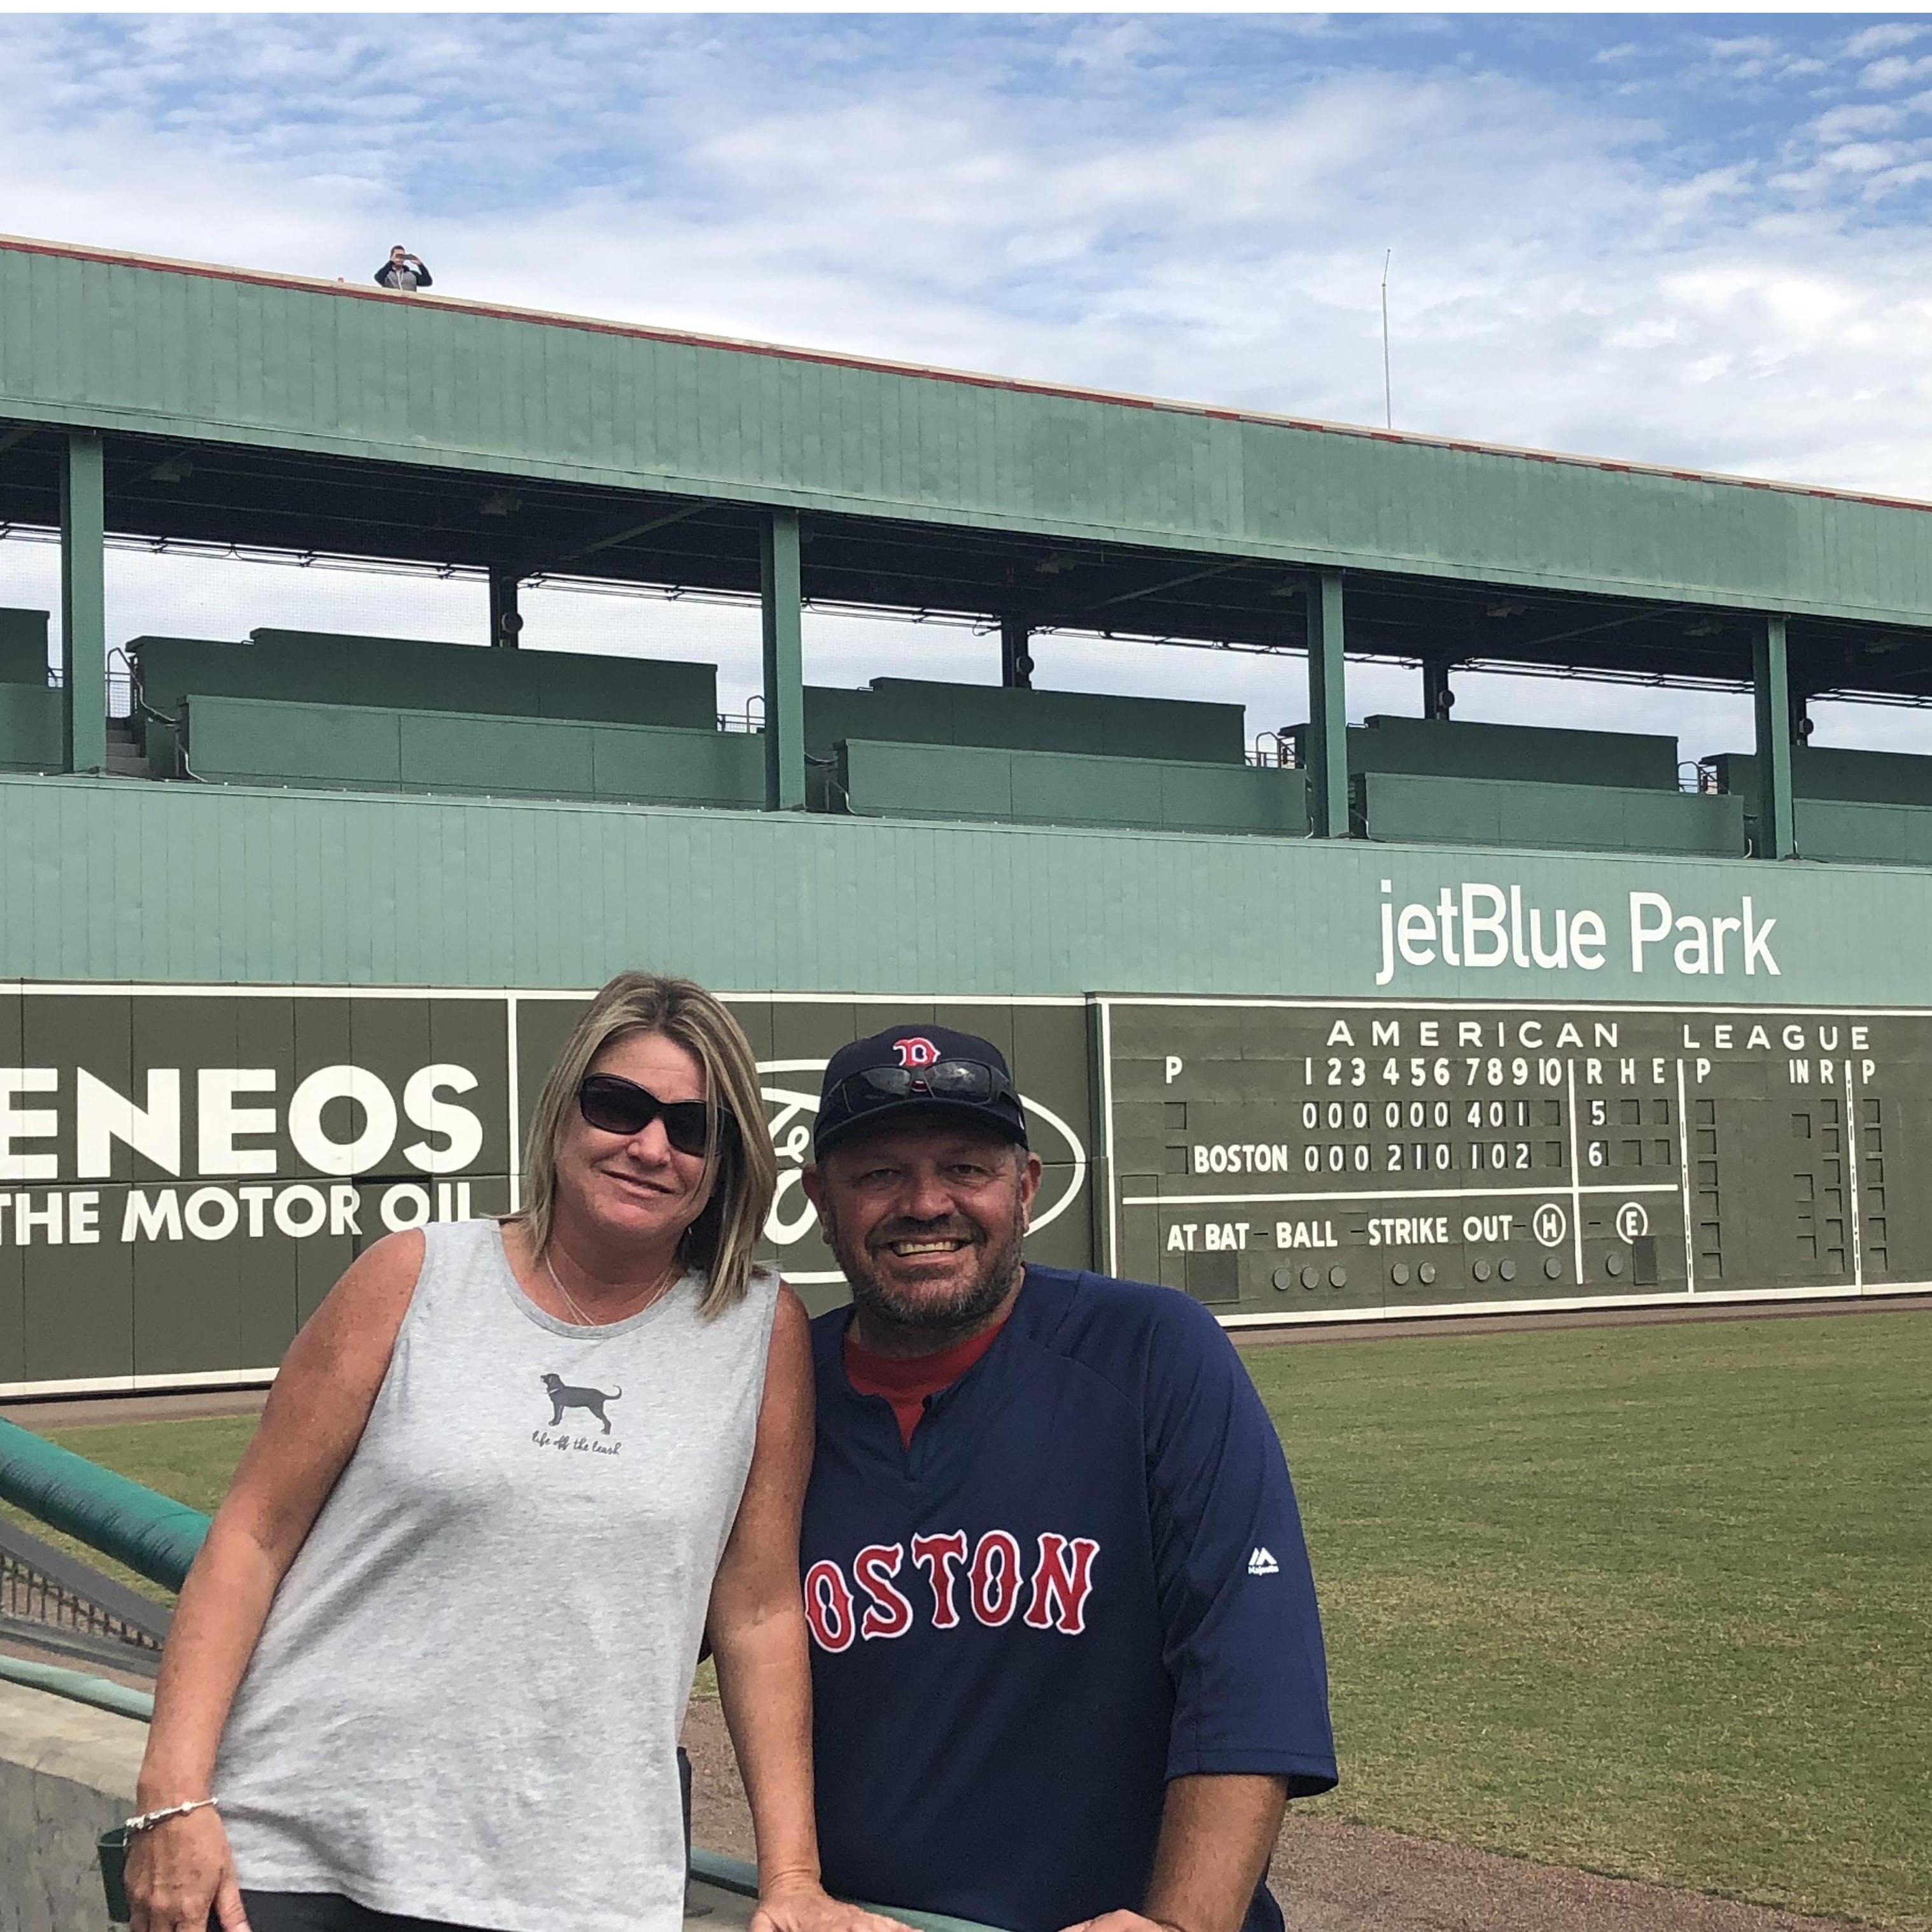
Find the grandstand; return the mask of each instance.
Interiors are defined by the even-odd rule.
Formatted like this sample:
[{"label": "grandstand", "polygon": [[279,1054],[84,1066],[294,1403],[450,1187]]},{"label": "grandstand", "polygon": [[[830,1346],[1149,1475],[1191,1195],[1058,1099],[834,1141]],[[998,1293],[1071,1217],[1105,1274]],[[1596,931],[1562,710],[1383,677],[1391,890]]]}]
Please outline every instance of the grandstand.
[{"label": "grandstand", "polygon": [[[205,1135],[117,1128],[106,1172],[86,1169],[74,1112],[94,1027],[58,1000],[120,1001],[94,1079],[134,1096],[191,1003],[200,1064],[274,1067],[278,1095],[338,1060],[449,1064],[433,1036],[461,998],[491,1117],[460,1196],[475,1211],[516,1196],[515,1128],[545,1006],[640,959],[696,973],[757,1007],[776,1092],[789,1093],[867,1003],[898,995],[991,1027],[1051,1071],[1036,1095],[1065,1128],[1061,1250],[1167,1280],[1240,1322],[1739,1292],[1862,1294],[1932,1275],[1932,1228],[1880,1162],[1926,1160],[1914,1019],[1852,1058],[1803,1020],[1814,1162],[1763,1197],[1752,1150],[1780,1148],[1766,1093],[1798,1078],[1781,1033],[1712,1067],[1683,1012],[1917,1008],[1932,890],[1932,758],[1808,745],[1815,702],[1932,703],[1932,509],[1911,502],[1084,392],[253,272],[0,241],[0,530],[59,535],[62,608],[0,610],[0,951],[22,1069],[52,1068],[44,1146],[16,1125],[16,1181],[95,1192],[104,1228],[146,1184],[234,1192]],[[146,1236],[78,1251],[0,1228],[0,1389],[266,1372],[315,1287],[376,1222],[296,1234],[262,1223],[219,1268]],[[232,636],[122,634],[109,621],[109,544],[355,560],[488,580],[488,623],[470,644],[257,625]],[[1377,999],[1445,1015],[1576,1002],[1582,1046],[1648,1028],[1645,1058],[1509,1057],[1496,1120],[1411,1119],[1406,1062],[1331,1120],[1318,1073],[1351,1002]],[[755,601],[762,622],[762,696],[750,718],[723,717],[711,662],[523,649],[520,598],[562,579]],[[1070,632],[1306,658],[1308,716],[1251,746],[1238,705],[1031,688],[1034,658]],[[1457,675],[1489,670],[1751,694],[1752,742],[1455,720]],[[964,619],[1000,637],[1000,685],[921,676],[914,649],[862,689],[806,685],[800,631],[806,607]],[[333,1168],[271,1108],[275,1186],[338,1180],[454,1212],[391,1144]],[[1348,724],[1351,664],[1410,666],[1418,713]],[[212,1310],[190,1342],[146,1322],[158,1299]],[[1447,1174],[1472,1208],[1424,1238]],[[266,1265],[284,1286],[244,1312],[243,1276]],[[1404,1206],[1383,1234],[1361,1176]],[[1224,1001],[1270,1002],[1268,1038]],[[310,1048],[316,1002],[342,1041]]]},{"label": "grandstand", "polygon": [[[149,777],[407,790],[512,789],[524,796],[1205,830],[1792,856],[1808,817],[1835,860],[1888,861],[1918,846],[1932,792],[1896,755],[1804,754],[1808,706],[1820,697],[1932,698],[1922,506],[998,381],[431,298],[407,310],[364,289],[13,242],[0,246],[0,301],[11,322],[0,352],[0,518],[63,529],[64,700],[54,722],[37,671],[46,613],[0,614],[0,748],[11,771],[109,772],[112,731],[87,703],[111,649],[126,653],[140,698],[130,730]],[[487,572],[495,656],[481,663],[428,644],[262,629],[240,640],[106,636],[99,556],[107,531],[150,539],[390,559]],[[762,799],[740,748],[718,748],[706,666],[518,656],[519,586],[563,571],[610,580],[759,596],[767,636]],[[1228,706],[1027,691],[1036,634],[1069,628],[1310,655],[1312,718],[1292,734],[1297,779],[1244,780],[1240,722]],[[1704,796],[1682,792],[1670,740],[1450,722],[1459,665],[1749,687],[1758,698],[1759,739],[1748,755],[1713,746]],[[858,608],[964,614],[1000,628],[1003,689],[884,677],[863,693],[802,686],[798,613],[805,598]],[[1345,732],[1350,656],[1414,662],[1424,715]]]}]

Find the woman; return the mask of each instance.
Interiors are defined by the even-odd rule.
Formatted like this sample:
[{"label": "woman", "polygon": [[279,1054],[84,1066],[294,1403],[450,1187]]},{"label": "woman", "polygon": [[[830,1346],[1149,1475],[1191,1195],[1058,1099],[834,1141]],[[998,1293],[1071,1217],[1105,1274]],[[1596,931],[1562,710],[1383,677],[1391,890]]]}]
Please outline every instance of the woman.
[{"label": "woman", "polygon": [[521,1214],[388,1236],[358,1258],[296,1339],[180,1600],[160,1679],[128,1868],[134,1932],[204,1932],[211,1906],[230,1932],[392,1932],[425,1922],[512,1932],[673,1932],[682,1924],[684,1861],[675,1746],[702,1639],[707,1634],[757,1831],[763,1932],[866,1932],[885,1923],[832,1903],[819,1886],[810,1768],[808,1672],[796,1551],[814,1429],[807,1322],[797,1300],[751,1256],[776,1187],[754,1062],[742,1033],[719,1001],[690,982],[630,973],[604,987],[564,1048],[535,1110]]}]

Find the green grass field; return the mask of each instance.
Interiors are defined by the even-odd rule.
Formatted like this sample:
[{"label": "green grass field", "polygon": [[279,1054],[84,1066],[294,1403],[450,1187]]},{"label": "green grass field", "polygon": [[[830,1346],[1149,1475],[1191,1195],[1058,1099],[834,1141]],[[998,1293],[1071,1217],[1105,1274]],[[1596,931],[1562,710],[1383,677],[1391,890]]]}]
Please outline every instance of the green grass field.
[{"label": "green grass field", "polygon": [[1897,1925],[1925,1925],[1932,1889],[1932,1318],[1894,1314],[1258,1349],[1247,1358],[1294,1465],[1328,1630],[1343,1790],[1324,1803],[1344,1816],[1486,1848]]},{"label": "green grass field", "polygon": [[[1903,1927],[1932,1927],[1932,1317],[1896,1314],[1258,1348],[1246,1358],[1294,1462],[1328,1625],[1344,1786],[1321,1811],[1484,1848]],[[68,1431],[68,1445],[203,1507],[215,1501],[249,1425],[214,1420]]]}]

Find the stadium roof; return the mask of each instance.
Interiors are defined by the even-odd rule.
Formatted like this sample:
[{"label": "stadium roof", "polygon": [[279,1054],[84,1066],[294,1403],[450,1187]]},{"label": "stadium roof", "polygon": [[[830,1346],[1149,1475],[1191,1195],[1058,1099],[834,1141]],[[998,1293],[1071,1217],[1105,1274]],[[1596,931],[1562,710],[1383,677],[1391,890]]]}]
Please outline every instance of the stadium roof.
[{"label": "stadium roof", "polygon": [[1790,616],[1793,683],[1808,691],[1932,697],[1932,506],[1120,396],[328,282],[0,238],[0,525],[58,520],[58,431],[104,433],[110,529],[145,538],[748,592],[757,589],[759,522],[772,507],[806,512],[805,590],[814,602],[1024,619],[1034,626],[1277,650],[1303,646],[1302,596],[1311,567],[1346,572],[1350,652],[1659,679],[1748,680],[1754,615]]}]

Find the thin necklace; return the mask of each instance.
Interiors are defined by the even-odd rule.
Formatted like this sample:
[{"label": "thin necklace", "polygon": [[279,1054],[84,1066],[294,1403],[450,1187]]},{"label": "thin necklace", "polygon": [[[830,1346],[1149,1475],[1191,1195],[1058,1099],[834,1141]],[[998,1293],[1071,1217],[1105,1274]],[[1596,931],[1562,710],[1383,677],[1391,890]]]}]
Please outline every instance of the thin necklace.
[{"label": "thin necklace", "polygon": [[[584,1311],[562,1282],[550,1259],[547,1248],[541,1257],[547,1273],[568,1309],[580,1325],[587,1328],[612,1325],[608,1323],[600,1323]],[[672,1272],[650,1289],[637,1307],[617,1319],[622,1320],[641,1312],[662,1296],[682,1276],[674,1262]]]}]

